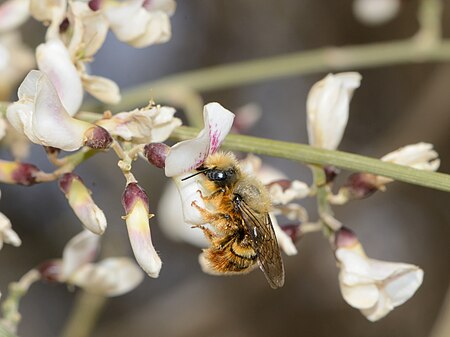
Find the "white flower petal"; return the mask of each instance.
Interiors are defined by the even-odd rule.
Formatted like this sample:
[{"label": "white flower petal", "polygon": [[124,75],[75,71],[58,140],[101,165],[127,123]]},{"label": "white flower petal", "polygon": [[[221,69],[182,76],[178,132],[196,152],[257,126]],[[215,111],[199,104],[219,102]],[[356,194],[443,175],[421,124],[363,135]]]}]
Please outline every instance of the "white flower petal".
[{"label": "white flower petal", "polygon": [[348,120],[349,106],[353,91],[360,86],[361,77],[360,73],[350,72],[349,73],[331,74],[327,75],[324,79],[316,83],[310,90],[307,100],[307,124],[309,143],[314,146],[332,150],[337,148],[342,138]]},{"label": "white flower petal", "polygon": [[397,306],[402,304],[410,298],[416,291],[422,282],[423,276],[423,271],[416,266],[402,263],[395,263],[376,260],[367,258],[363,250],[361,245],[358,243],[351,246],[337,249],[335,253],[341,267],[339,278],[341,291],[346,302],[352,306],[361,310],[362,314],[372,321],[382,318]]},{"label": "white flower petal", "polygon": [[68,113],[72,116],[76,113],[81,105],[83,97],[83,87],[77,70],[72,61],[68,51],[62,42],[58,39],[53,39],[38,46],[36,50],[36,58],[39,69],[45,72],[54,86],[63,105]]},{"label": "white flower petal", "polygon": [[145,27],[145,31],[136,38],[125,41],[130,45],[136,48],[143,48],[149,46],[153,44],[162,43],[169,41],[171,37],[171,27],[170,20],[167,14],[163,12],[147,13],[147,18]]},{"label": "white flower petal", "polygon": [[30,0],[30,11],[33,16],[36,20],[43,21],[50,21],[56,17],[60,17],[65,13],[67,4],[67,0]]},{"label": "white flower petal", "polygon": [[62,268],[60,277],[60,281],[64,282],[70,278],[80,267],[92,261],[95,257],[98,250],[100,237],[87,230],[84,230],[71,239],[66,245],[63,252],[63,257]]},{"label": "white flower petal", "polygon": [[109,104],[114,104],[118,103],[121,99],[120,90],[117,84],[113,81],[104,77],[98,76],[93,76],[86,74],[82,74],[82,83],[85,90],[93,96],[103,102]]},{"label": "white flower petal", "polygon": [[109,258],[95,264],[86,264],[80,267],[72,276],[69,281],[70,282],[84,289],[85,291],[105,296],[116,296],[124,294],[134,289],[142,282],[144,275],[138,266],[129,258]]},{"label": "white flower petal", "polygon": [[149,11],[161,11],[169,15],[173,15],[175,11],[176,7],[176,3],[175,0],[153,0],[149,1],[144,1],[143,5],[146,10]]},{"label": "white flower petal", "polygon": [[218,103],[210,103],[205,105],[203,114],[205,126],[201,131],[196,138],[180,142],[174,145],[166,158],[165,173],[167,177],[173,177],[191,171],[201,165],[207,157],[218,149],[230,130],[234,119],[234,114],[228,110],[224,108]]},{"label": "white flower petal", "polygon": [[67,151],[73,151],[78,149],[84,144],[85,138],[85,132],[94,125],[71,118],[63,106],[54,87],[46,75],[42,73],[38,81],[35,105],[35,109],[32,118],[32,129],[34,136],[40,140],[40,144],[57,148]]},{"label": "white flower petal", "polygon": [[[209,242],[205,237],[202,231],[198,229],[191,228],[192,224],[187,223],[184,219],[183,209],[183,205],[180,198],[180,193],[178,193],[175,183],[171,181],[167,183],[159,202],[157,215],[160,228],[170,239],[177,241],[183,241],[198,247],[203,248],[208,247]],[[197,212],[196,217],[202,221]]]},{"label": "white flower petal", "polygon": [[401,3],[399,0],[353,0],[353,12],[356,18],[363,23],[370,25],[379,25],[387,22],[392,19],[396,16],[400,9]]},{"label": "white flower petal", "polygon": [[5,2],[0,5],[0,33],[2,33],[16,29],[18,27],[28,19],[29,15],[29,0],[10,0]]},{"label": "white flower petal", "polygon": [[126,216],[127,228],[131,245],[136,259],[138,263],[141,267],[150,277],[157,278],[162,266],[161,260],[154,248],[151,237],[149,222],[149,215],[146,207],[140,199],[135,204],[131,211]]},{"label": "white flower petal", "polygon": [[285,205],[289,203],[294,200],[302,199],[308,196],[310,191],[308,185],[303,182],[297,180],[291,181],[290,188],[283,189],[283,187],[275,182],[275,183],[269,185],[268,188],[271,199],[274,204],[278,204]]},{"label": "white flower petal", "polygon": [[276,220],[275,216],[271,215],[272,223],[278,243],[281,249],[286,255],[291,256],[296,255],[298,252],[296,247],[290,236],[285,233],[280,227],[277,220]]},{"label": "white flower petal", "polygon": [[382,161],[395,163],[401,165],[409,166],[418,169],[430,171],[435,171],[438,169],[440,162],[438,158],[438,153],[433,150],[433,146],[432,144],[420,142],[420,143],[408,145],[387,154],[381,158]]},{"label": "white flower petal", "polygon": [[0,212],[0,250],[2,247],[4,242],[5,243],[10,244],[18,248],[21,244],[21,240],[17,234],[12,228],[11,222],[10,222],[9,218],[4,215],[4,214]]}]

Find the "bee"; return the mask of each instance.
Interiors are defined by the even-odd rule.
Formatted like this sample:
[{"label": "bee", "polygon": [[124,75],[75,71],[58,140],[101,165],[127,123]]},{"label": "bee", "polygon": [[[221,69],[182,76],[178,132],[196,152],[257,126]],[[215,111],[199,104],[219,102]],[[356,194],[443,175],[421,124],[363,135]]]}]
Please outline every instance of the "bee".
[{"label": "bee", "polygon": [[196,173],[183,179],[185,180],[202,173],[206,178],[203,183],[203,187],[209,194],[205,195],[199,190],[200,195],[208,209],[202,208],[194,201],[191,205],[198,210],[205,221],[210,224],[211,228],[199,225],[195,226],[203,230],[204,234],[211,244],[209,248],[203,250],[200,259],[202,266],[209,272],[213,274],[240,274],[250,272],[259,265],[271,287],[275,289],[284,286],[284,268],[278,244],[269,214],[271,203],[269,195],[263,184],[256,178],[242,171],[234,155],[230,153],[223,153],[219,152],[208,157]]}]

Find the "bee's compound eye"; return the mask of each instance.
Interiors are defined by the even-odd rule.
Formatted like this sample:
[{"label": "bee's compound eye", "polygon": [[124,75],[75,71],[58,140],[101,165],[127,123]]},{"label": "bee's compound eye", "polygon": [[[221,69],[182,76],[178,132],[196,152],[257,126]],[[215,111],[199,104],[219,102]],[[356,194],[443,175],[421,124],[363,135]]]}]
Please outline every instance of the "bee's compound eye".
[{"label": "bee's compound eye", "polygon": [[224,171],[216,170],[210,170],[207,175],[209,180],[214,181],[222,181],[226,179],[226,175]]}]

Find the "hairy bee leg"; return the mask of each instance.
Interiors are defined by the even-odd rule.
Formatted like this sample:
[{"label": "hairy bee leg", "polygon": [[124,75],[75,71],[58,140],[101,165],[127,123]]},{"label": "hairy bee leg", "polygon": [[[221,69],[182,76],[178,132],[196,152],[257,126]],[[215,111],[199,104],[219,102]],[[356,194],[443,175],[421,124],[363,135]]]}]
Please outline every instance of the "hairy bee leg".
[{"label": "hairy bee leg", "polygon": [[205,221],[206,222],[213,224],[214,226],[220,230],[229,228],[230,226],[230,221],[231,219],[229,215],[225,213],[218,213],[220,212],[213,213],[199,206],[196,202],[196,201],[191,202],[191,206],[195,207],[200,213],[202,217]]},{"label": "hairy bee leg", "polygon": [[202,191],[201,190],[197,190],[197,192],[200,196],[200,197],[203,201],[210,202],[217,206],[217,204],[220,204],[221,198],[223,195],[225,191],[223,188],[220,188],[209,195],[207,196],[203,195]]},{"label": "hairy bee leg", "polygon": [[211,242],[212,242],[216,239],[217,235],[212,231],[204,226],[200,225],[193,225],[195,226],[191,226],[191,228],[198,228],[202,230],[206,238]]}]

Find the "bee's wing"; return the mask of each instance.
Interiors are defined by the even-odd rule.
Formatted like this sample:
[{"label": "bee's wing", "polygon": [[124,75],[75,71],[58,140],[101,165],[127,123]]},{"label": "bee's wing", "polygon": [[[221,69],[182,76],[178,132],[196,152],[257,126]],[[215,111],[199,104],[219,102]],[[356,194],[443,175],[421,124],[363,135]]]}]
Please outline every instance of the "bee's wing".
[{"label": "bee's wing", "polygon": [[270,217],[268,213],[262,214],[258,214],[251,209],[243,200],[237,205],[240,211],[244,222],[249,234],[252,239],[252,246],[258,256],[260,267],[264,273],[268,282],[272,288],[276,289],[284,285],[284,269],[278,244]]}]

